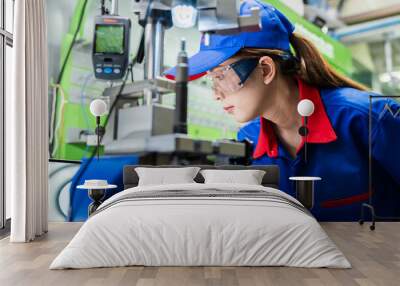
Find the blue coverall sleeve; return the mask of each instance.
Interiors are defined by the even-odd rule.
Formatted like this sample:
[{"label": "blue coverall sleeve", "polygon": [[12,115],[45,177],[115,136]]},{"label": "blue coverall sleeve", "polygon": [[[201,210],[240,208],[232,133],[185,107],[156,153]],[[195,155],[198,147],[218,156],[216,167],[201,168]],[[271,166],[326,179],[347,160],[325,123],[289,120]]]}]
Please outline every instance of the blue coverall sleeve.
[{"label": "blue coverall sleeve", "polygon": [[377,117],[376,122],[372,121],[373,126],[372,131],[372,156],[393,178],[400,186],[400,104],[393,100],[387,100],[383,108],[379,113]]}]

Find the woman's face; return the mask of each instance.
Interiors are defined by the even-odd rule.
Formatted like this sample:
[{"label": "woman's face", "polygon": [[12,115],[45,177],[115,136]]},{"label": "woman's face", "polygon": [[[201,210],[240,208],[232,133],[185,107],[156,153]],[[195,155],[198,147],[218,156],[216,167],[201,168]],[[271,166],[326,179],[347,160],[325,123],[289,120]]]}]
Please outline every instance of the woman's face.
[{"label": "woman's face", "polygon": [[[265,107],[268,106],[269,96],[267,95],[271,92],[271,88],[265,82],[265,78],[263,70],[260,66],[257,66],[239,90],[228,94],[223,92],[219,88],[214,89],[214,99],[222,102],[224,110],[233,116],[238,123],[245,123],[261,115],[265,111]],[[220,68],[236,62],[240,58],[231,58],[212,70],[212,71],[220,69]],[[220,84],[224,84],[224,82],[220,80]]]}]

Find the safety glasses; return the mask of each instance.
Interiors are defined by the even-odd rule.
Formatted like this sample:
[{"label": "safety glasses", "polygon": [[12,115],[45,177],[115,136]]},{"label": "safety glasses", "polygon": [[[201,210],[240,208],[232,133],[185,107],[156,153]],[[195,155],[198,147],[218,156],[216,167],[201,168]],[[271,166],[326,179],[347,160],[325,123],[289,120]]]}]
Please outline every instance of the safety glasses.
[{"label": "safety glasses", "polygon": [[245,59],[239,60],[229,65],[219,68],[213,70],[207,73],[208,78],[212,79],[214,92],[218,94],[219,93],[227,94],[234,93],[241,89],[246,81],[249,77],[258,64],[259,58],[247,58]]}]

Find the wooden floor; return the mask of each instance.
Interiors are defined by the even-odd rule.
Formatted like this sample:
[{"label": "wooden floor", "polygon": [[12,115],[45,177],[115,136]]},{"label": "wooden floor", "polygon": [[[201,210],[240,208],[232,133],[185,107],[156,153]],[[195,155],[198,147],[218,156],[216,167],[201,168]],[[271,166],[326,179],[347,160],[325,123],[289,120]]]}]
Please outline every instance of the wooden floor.
[{"label": "wooden floor", "polygon": [[78,270],[48,270],[49,264],[63,248],[81,226],[79,223],[52,223],[48,234],[41,238],[29,244],[10,244],[7,237],[0,241],[0,286],[35,285],[71,286],[80,285],[132,285],[143,286],[164,285],[168,286],[191,285],[224,285],[228,286],[243,285],[247,286],[276,285],[380,285],[385,286],[400,285],[400,223],[377,223],[377,229],[373,232],[369,230],[368,225],[360,226],[356,223],[322,223],[323,227],[350,261],[354,268],[348,270],[334,269],[311,269],[280,267],[133,267]]}]

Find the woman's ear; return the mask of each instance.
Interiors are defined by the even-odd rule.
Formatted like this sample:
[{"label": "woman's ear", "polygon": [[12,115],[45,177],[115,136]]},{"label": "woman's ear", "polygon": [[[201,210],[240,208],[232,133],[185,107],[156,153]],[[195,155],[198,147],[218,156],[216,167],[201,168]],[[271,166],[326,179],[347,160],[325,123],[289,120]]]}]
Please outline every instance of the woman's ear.
[{"label": "woman's ear", "polygon": [[259,63],[262,69],[263,77],[264,84],[268,84],[274,79],[276,72],[276,65],[272,58],[268,56],[264,56],[260,58]]}]

